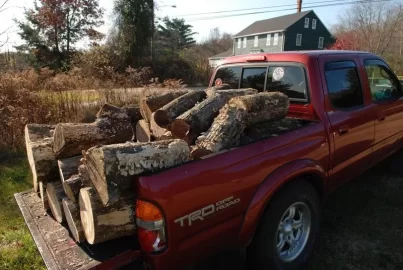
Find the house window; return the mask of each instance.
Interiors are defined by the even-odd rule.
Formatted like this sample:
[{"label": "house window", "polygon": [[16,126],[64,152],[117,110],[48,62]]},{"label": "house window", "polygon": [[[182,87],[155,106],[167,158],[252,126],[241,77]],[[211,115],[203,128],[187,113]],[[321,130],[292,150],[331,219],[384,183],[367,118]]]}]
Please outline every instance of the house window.
[{"label": "house window", "polygon": [[254,42],[254,47],[258,47],[258,38],[260,37],[256,36],[255,35]]},{"label": "house window", "polygon": [[274,37],[273,45],[278,45],[278,38],[279,34],[277,32],[276,34],[275,32]]},{"label": "house window", "polygon": [[241,38],[238,38],[238,49],[242,48],[241,47]]},{"label": "house window", "polygon": [[313,19],[312,22],[312,29],[316,29],[317,20],[315,19]]},{"label": "house window", "polygon": [[266,46],[270,46],[271,44],[271,34],[267,34],[267,37]]},{"label": "house window", "polygon": [[243,48],[246,48],[247,40],[247,39],[245,36],[243,39]]},{"label": "house window", "polygon": [[305,18],[305,28],[309,28],[309,18]]},{"label": "house window", "polygon": [[297,34],[296,41],[296,46],[301,46],[302,40],[302,34]]},{"label": "house window", "polygon": [[319,41],[318,46],[319,49],[323,49],[324,39],[323,37],[319,37]]}]

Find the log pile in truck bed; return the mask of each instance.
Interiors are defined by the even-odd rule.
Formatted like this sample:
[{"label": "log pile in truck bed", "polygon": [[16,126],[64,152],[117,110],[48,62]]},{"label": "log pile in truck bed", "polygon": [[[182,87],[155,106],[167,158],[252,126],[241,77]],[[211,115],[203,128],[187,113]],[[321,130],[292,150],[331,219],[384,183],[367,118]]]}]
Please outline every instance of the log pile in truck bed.
[{"label": "log pile in truck bed", "polygon": [[[213,88],[202,91],[182,90],[161,95],[145,97],[140,102],[139,106],[135,105],[126,106],[121,108],[108,104],[103,105],[97,115],[97,119],[92,123],[60,123],[54,126],[32,124],[26,126],[26,142],[28,157],[34,178],[33,183],[36,191],[39,185],[45,211],[48,205],[55,220],[68,226],[72,236],[79,243],[86,241],[92,245],[129,235],[133,235],[136,229],[134,211],[135,197],[133,184],[142,174],[153,173],[181,165],[187,162],[223,152],[266,137],[268,132],[274,132],[267,123],[284,120],[287,115],[289,107],[288,97],[281,93],[259,93],[254,89],[230,89],[223,87],[218,89]],[[284,122],[284,128],[296,126],[294,122]]]}]

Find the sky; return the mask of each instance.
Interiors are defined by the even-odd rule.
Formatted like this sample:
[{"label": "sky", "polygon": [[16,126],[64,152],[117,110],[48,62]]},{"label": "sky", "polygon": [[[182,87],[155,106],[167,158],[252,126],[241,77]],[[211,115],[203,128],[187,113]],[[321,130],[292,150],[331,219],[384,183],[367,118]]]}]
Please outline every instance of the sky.
[{"label": "sky", "polygon": [[[266,0],[204,0],[200,1],[190,0],[157,0],[158,6],[156,13],[156,18],[162,18],[166,16],[173,17],[184,18],[187,23],[193,25],[193,31],[198,33],[194,38],[199,42],[203,40],[208,36],[211,29],[218,27],[220,31],[235,34],[239,32],[257,20],[262,20],[295,12],[295,8],[296,0],[284,0],[280,1]],[[8,9],[0,14],[0,33],[5,30],[9,29],[8,33],[9,43],[0,50],[12,50],[13,46],[21,44],[22,42],[17,33],[18,29],[13,20],[15,18],[20,20],[24,18],[24,8],[29,8],[33,6],[33,0],[11,0],[8,4]],[[304,0],[302,11],[313,9],[325,25],[329,28],[337,22],[338,15],[351,6],[349,5],[309,8],[309,6],[320,5],[321,0]],[[260,8],[257,10],[233,12],[240,13],[270,11],[270,12],[243,16],[196,21],[191,21],[196,18],[229,14],[227,13],[192,16],[181,16],[196,13],[203,13],[232,10],[250,9],[251,8]],[[105,25],[99,28],[100,31],[106,34],[111,26],[111,22],[110,17],[113,6],[113,0],[99,0],[101,5],[105,10]],[[292,9],[292,10],[272,12],[273,10],[286,9]],[[268,9],[263,9],[263,7],[274,7],[272,6],[284,6]],[[6,38],[4,35],[0,37],[0,43]],[[284,5],[295,5],[285,7]],[[321,3],[326,4],[326,0]],[[341,1],[350,1],[348,0],[338,0]],[[176,8],[171,7],[174,4]]]}]

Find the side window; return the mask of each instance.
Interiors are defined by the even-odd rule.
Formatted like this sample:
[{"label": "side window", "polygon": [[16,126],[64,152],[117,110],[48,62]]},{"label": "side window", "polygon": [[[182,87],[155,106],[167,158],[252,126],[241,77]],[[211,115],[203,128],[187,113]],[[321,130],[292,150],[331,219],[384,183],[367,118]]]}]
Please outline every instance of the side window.
[{"label": "side window", "polygon": [[305,77],[305,73],[302,67],[294,66],[270,66],[268,71],[267,80],[266,91],[268,92],[279,91],[285,94],[292,100],[304,101],[308,101],[307,92],[307,86]]},{"label": "side window", "polygon": [[315,19],[313,19],[312,22],[312,29],[316,29],[317,20]]},{"label": "side window", "polygon": [[305,22],[304,26],[305,28],[309,28],[309,18],[305,18]]},{"label": "side window", "polygon": [[252,68],[244,68],[243,71],[242,79],[241,84],[241,88],[252,88],[256,89],[260,92],[264,91],[264,86],[267,68],[265,67],[254,67]]},{"label": "side window", "polygon": [[296,46],[301,46],[302,40],[302,34],[297,34],[296,39]]},{"label": "side window", "polygon": [[363,96],[357,70],[354,62],[350,61],[343,61],[341,62],[337,62],[327,63],[325,67],[325,74],[327,85],[328,92],[331,102],[334,107],[342,110],[346,110],[354,108],[363,105]]},{"label": "side window", "polygon": [[217,80],[221,80],[223,84],[229,84],[232,88],[237,89],[238,89],[239,85],[239,81],[241,76],[242,69],[239,65],[238,67],[224,67],[217,70],[213,83],[213,87],[215,85]]},{"label": "side window", "polygon": [[366,70],[372,97],[372,100],[376,102],[377,101],[393,100],[400,96],[401,96],[400,88],[398,87],[398,83],[390,70],[386,67],[384,63],[378,60],[365,60],[365,66]]}]

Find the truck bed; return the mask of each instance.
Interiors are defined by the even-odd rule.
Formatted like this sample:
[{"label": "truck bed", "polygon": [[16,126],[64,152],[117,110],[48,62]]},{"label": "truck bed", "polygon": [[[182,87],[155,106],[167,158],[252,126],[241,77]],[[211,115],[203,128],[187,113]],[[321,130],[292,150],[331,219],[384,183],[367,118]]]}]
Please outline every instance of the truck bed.
[{"label": "truck bed", "polygon": [[34,191],[27,191],[14,195],[26,223],[42,257],[46,265],[49,270],[76,270],[99,269],[120,269],[124,266],[131,265],[131,269],[142,269],[139,261],[140,253],[137,248],[137,243],[135,237],[127,237],[104,243],[95,245],[90,245],[87,243],[77,244],[71,237],[67,228],[67,224],[60,224],[53,219],[49,213],[45,213],[41,204],[41,200]]}]

